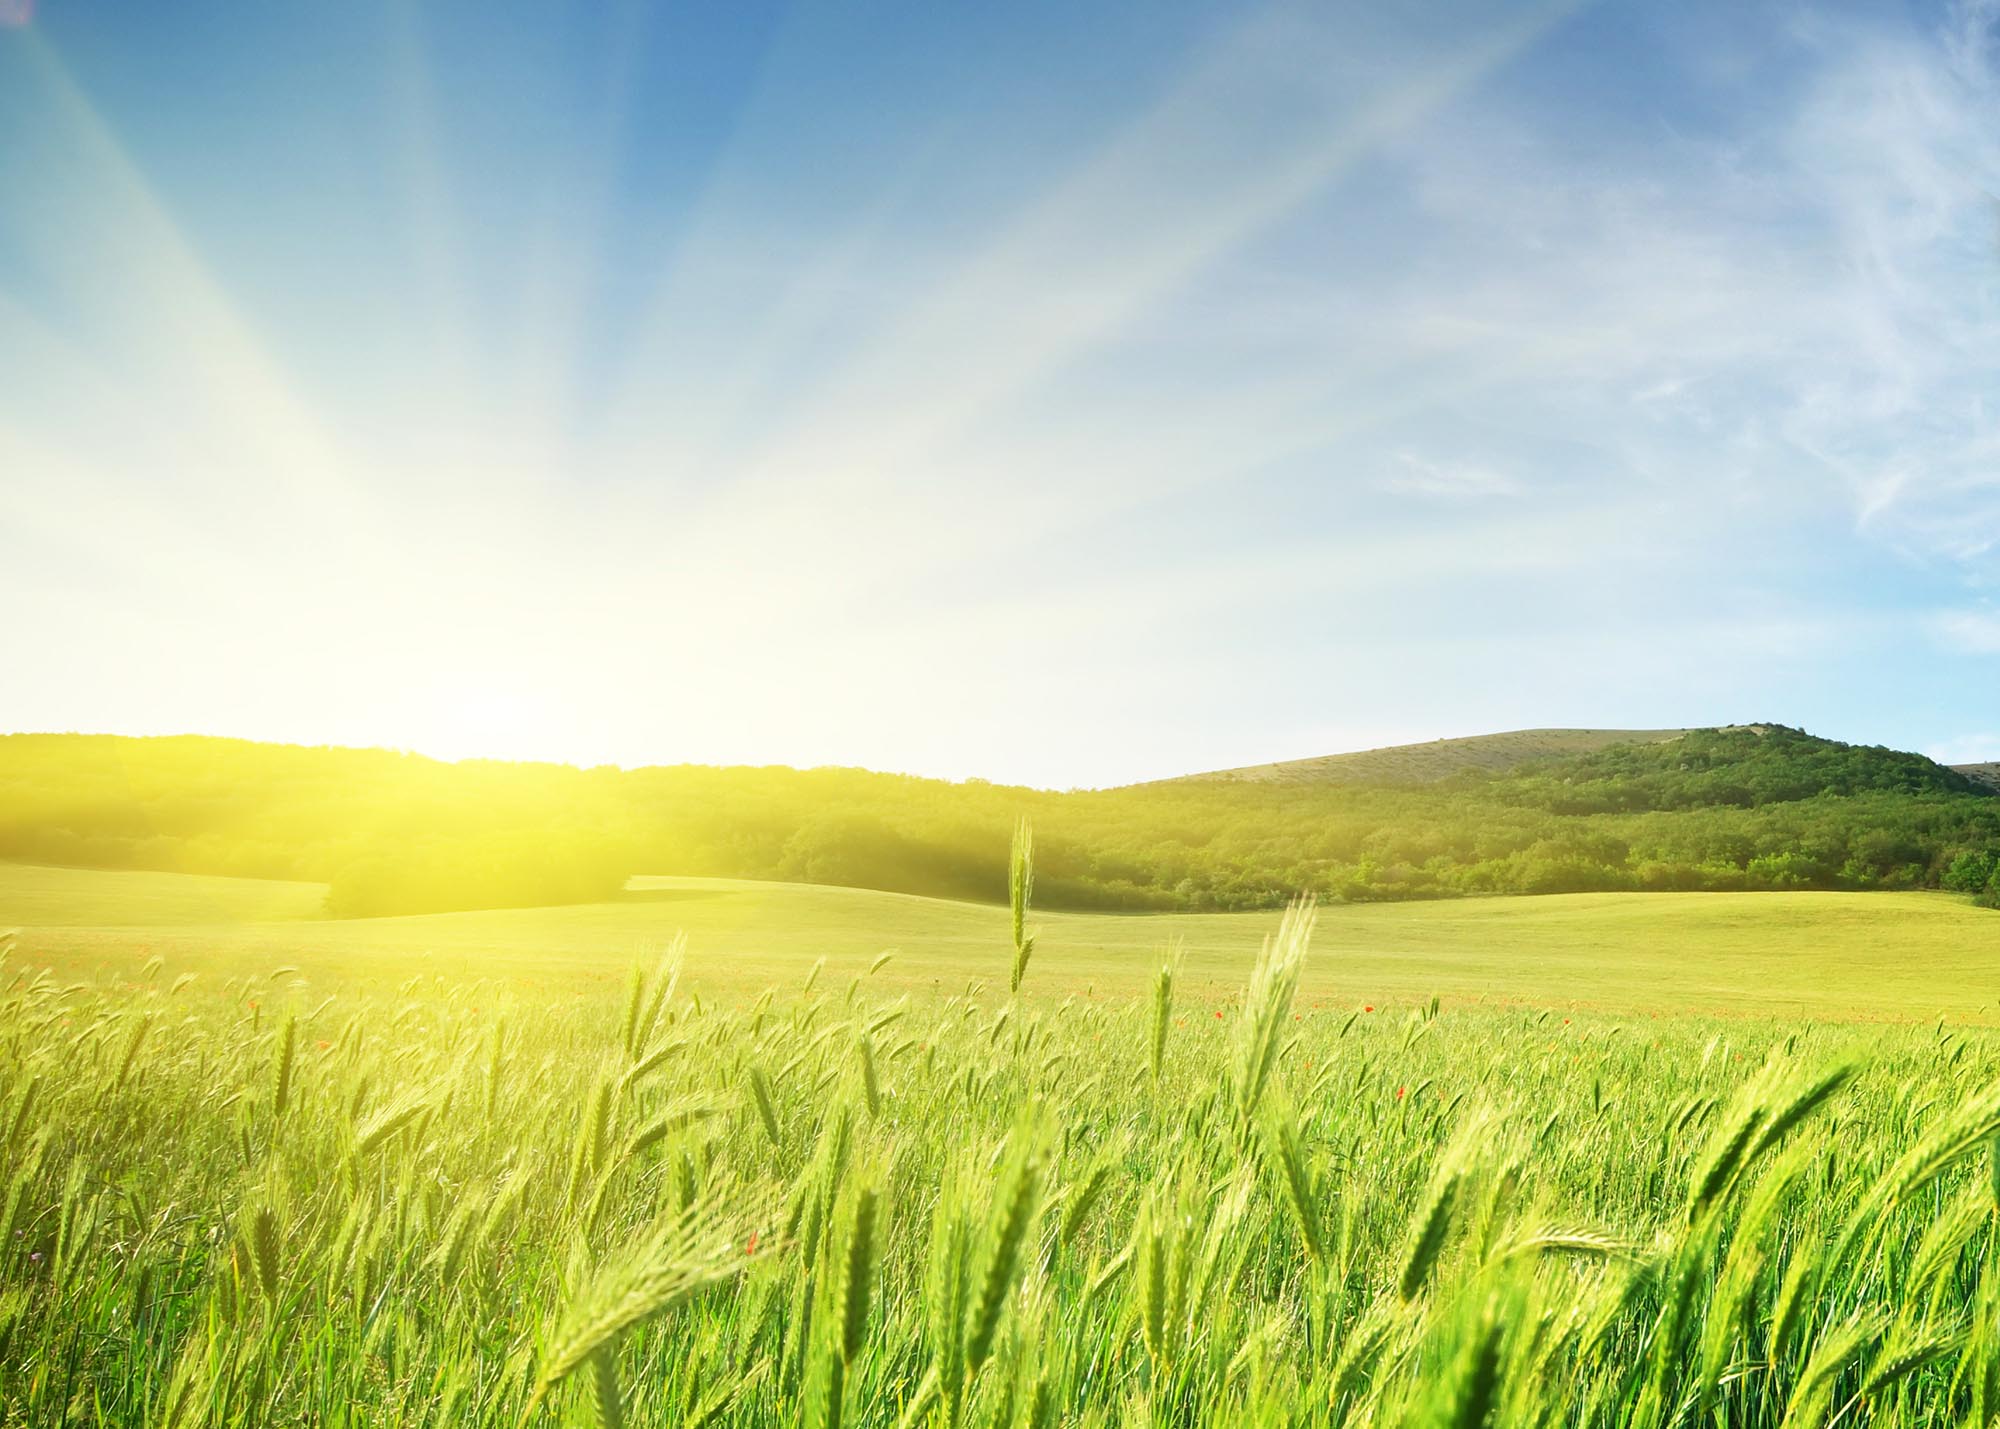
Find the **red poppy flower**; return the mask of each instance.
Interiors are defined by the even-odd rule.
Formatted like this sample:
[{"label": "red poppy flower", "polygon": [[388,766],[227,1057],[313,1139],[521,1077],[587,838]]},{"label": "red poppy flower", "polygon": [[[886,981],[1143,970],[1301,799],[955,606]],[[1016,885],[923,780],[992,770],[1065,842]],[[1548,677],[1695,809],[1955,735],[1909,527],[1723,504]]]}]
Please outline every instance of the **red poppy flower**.
[{"label": "red poppy flower", "polygon": [[1406,1094],[1407,1088],[1404,1086],[1399,1086],[1397,1090],[1396,1096],[1398,1100],[1404,1099]]}]

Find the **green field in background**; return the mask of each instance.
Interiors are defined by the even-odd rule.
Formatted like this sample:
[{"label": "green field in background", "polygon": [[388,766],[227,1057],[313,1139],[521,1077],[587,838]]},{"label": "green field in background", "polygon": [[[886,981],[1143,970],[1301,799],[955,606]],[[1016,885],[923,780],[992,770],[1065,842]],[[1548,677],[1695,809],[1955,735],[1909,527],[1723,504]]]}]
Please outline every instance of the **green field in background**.
[{"label": "green field in background", "polygon": [[[292,963],[319,984],[400,982],[416,972],[484,976],[544,995],[622,978],[633,960],[686,933],[690,985],[709,996],[749,995],[799,979],[822,957],[828,979],[847,979],[893,947],[876,983],[921,991],[960,992],[970,980],[1005,981],[1009,951],[1004,908],[842,888],[679,878],[639,878],[620,901],[592,905],[346,921],[320,919],[316,885],[0,864],[0,927],[21,927],[20,956],[69,977],[113,976],[157,953],[178,970],[238,976]],[[1301,996],[1326,1006],[1405,1004],[1425,998],[1587,1008],[1622,1014],[1704,1014],[2000,1021],[2000,917],[1947,894],[1747,893],[1743,894],[1597,894],[1326,907]],[[1137,995],[1170,937],[1186,945],[1183,985],[1194,998],[1232,997],[1276,914],[1116,915],[1036,914],[1039,932],[1031,990],[1040,997]]]}]

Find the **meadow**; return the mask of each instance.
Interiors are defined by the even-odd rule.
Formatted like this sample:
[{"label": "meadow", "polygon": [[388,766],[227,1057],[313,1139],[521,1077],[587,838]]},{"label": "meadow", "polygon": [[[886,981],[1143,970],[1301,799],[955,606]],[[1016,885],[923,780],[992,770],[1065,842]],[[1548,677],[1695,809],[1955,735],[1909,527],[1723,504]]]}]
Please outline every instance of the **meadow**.
[{"label": "meadow", "polygon": [[[0,916],[44,915],[10,941],[0,996],[0,1424],[193,1425],[1987,1424],[2000,1408],[2000,1044],[1977,1024],[1992,995],[1928,974],[1949,1015],[1911,995],[1868,1005],[1868,962],[1887,985],[1954,949],[1970,978],[1986,913],[1937,895],[1655,899],[1535,899],[1206,918],[1079,918],[890,895],[661,880],[602,907],[338,923],[312,917],[312,887],[0,868]],[[1777,996],[1805,1000],[1814,948],[1837,950],[1817,1003],[1876,1024],[1760,1012],[1744,957],[1778,947]],[[1620,935],[1645,978],[1621,986],[1606,957]],[[1677,968],[1689,993],[1676,1004],[1645,982]],[[1735,1015],[1701,1012],[1704,978]]]},{"label": "meadow", "polygon": [[[210,982],[296,963],[325,991],[393,991],[414,971],[487,980],[513,994],[594,998],[621,986],[629,966],[683,933],[694,950],[682,985],[707,998],[752,999],[767,988],[793,985],[818,958],[835,980],[867,970],[887,948],[898,953],[870,979],[877,991],[939,998],[992,976],[994,948],[1010,941],[1005,906],[810,884],[665,877],[637,877],[623,896],[593,904],[347,920],[321,917],[322,884],[0,864],[0,928],[18,927],[20,955],[63,981],[117,981],[154,953]],[[2000,1021],[2000,918],[1950,894],[1803,892],[1750,894],[1583,894],[1321,907],[1318,955],[1302,972],[1301,995],[1326,1006],[1413,1005],[1438,995],[1449,1005],[1500,1004],[1658,1018],[1693,1014],[1880,1020]],[[1145,995],[1159,948],[1172,939],[1184,949],[1181,995],[1212,1003],[1235,998],[1275,914],[1121,915],[1040,911],[1035,997],[1134,998]]]}]

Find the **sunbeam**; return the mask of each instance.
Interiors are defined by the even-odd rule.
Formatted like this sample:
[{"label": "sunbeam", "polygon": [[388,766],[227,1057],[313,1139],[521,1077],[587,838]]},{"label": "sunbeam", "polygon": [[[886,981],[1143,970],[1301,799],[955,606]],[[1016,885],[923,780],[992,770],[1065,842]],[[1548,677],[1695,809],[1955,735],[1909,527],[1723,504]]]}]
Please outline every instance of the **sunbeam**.
[{"label": "sunbeam", "polygon": [[[1103,339],[1228,250],[1254,236],[1521,50],[1579,2],[1554,0],[1471,37],[1412,78],[1391,77],[1359,102],[1334,84],[1295,30],[1267,18],[1231,38],[1149,114],[1128,126],[896,323],[884,341],[822,377],[821,390],[743,462],[734,493],[764,511],[777,495],[764,486],[854,480],[856,510],[870,510],[907,476],[901,469],[1024,387],[1052,375],[1078,350]],[[1280,140],[1264,149],[1246,142],[1241,111],[1250,97],[1287,113]]]},{"label": "sunbeam", "polygon": [[138,383],[148,404],[182,404],[179,415],[200,414],[205,443],[237,457],[263,491],[283,490],[316,509],[339,504],[347,482],[334,442],[195,251],[52,49],[35,33],[15,40],[26,57],[41,119],[32,160],[47,177],[36,181],[37,203],[14,205],[0,222],[40,271],[51,276],[87,347],[125,383]]},{"label": "sunbeam", "polygon": [[[1384,727],[1340,709],[1391,683],[1414,711],[1488,701],[1497,721],[1570,718],[1528,706],[1498,663],[1467,693],[1466,649],[1500,650],[1606,722],[1653,726],[1682,689],[1646,652],[1714,644],[1709,682],[1788,702],[1803,676],[1713,632],[1752,608],[1772,631],[1846,628],[1884,660],[1948,662],[1916,743],[1984,727],[1978,672],[1949,663],[1989,619],[1996,425],[1979,376],[2000,348],[2000,323],[1967,255],[1989,256],[1998,86],[1976,15],[1931,28],[1852,16],[1803,32],[1755,19],[1740,70],[1701,68],[1712,13],[1634,21],[1586,4],[1455,2],[1447,18],[1284,4],[1069,15],[899,11],[890,29],[840,4],[757,4],[701,15],[628,1],[495,19],[458,4],[243,15],[230,27],[67,8],[0,35],[0,251],[0,436],[9,534],[36,552],[10,579],[94,655],[12,637],[40,723],[81,726],[118,681],[160,689],[143,722],[461,750],[452,691],[531,691],[535,718],[482,725],[508,751],[626,762],[659,757],[859,761],[1080,783],[1232,758],[1247,718],[1215,690],[1255,686],[1344,728]],[[1876,709],[1887,687],[1853,682],[1803,633],[1812,697],[1836,712]],[[1185,710],[1136,738],[1120,710]]]}]

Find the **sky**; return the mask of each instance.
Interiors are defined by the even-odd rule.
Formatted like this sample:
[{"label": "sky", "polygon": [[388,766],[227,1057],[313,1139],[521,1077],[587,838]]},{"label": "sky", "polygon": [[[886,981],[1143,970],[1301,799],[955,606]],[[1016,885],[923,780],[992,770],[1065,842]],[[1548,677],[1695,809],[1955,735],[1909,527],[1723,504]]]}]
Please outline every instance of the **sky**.
[{"label": "sky", "polygon": [[0,0],[0,716],[0,729],[230,735],[575,763],[837,764],[1071,788],[1501,729],[1778,722],[1965,762],[2000,751],[2000,4],[1280,3],[610,3]]}]

